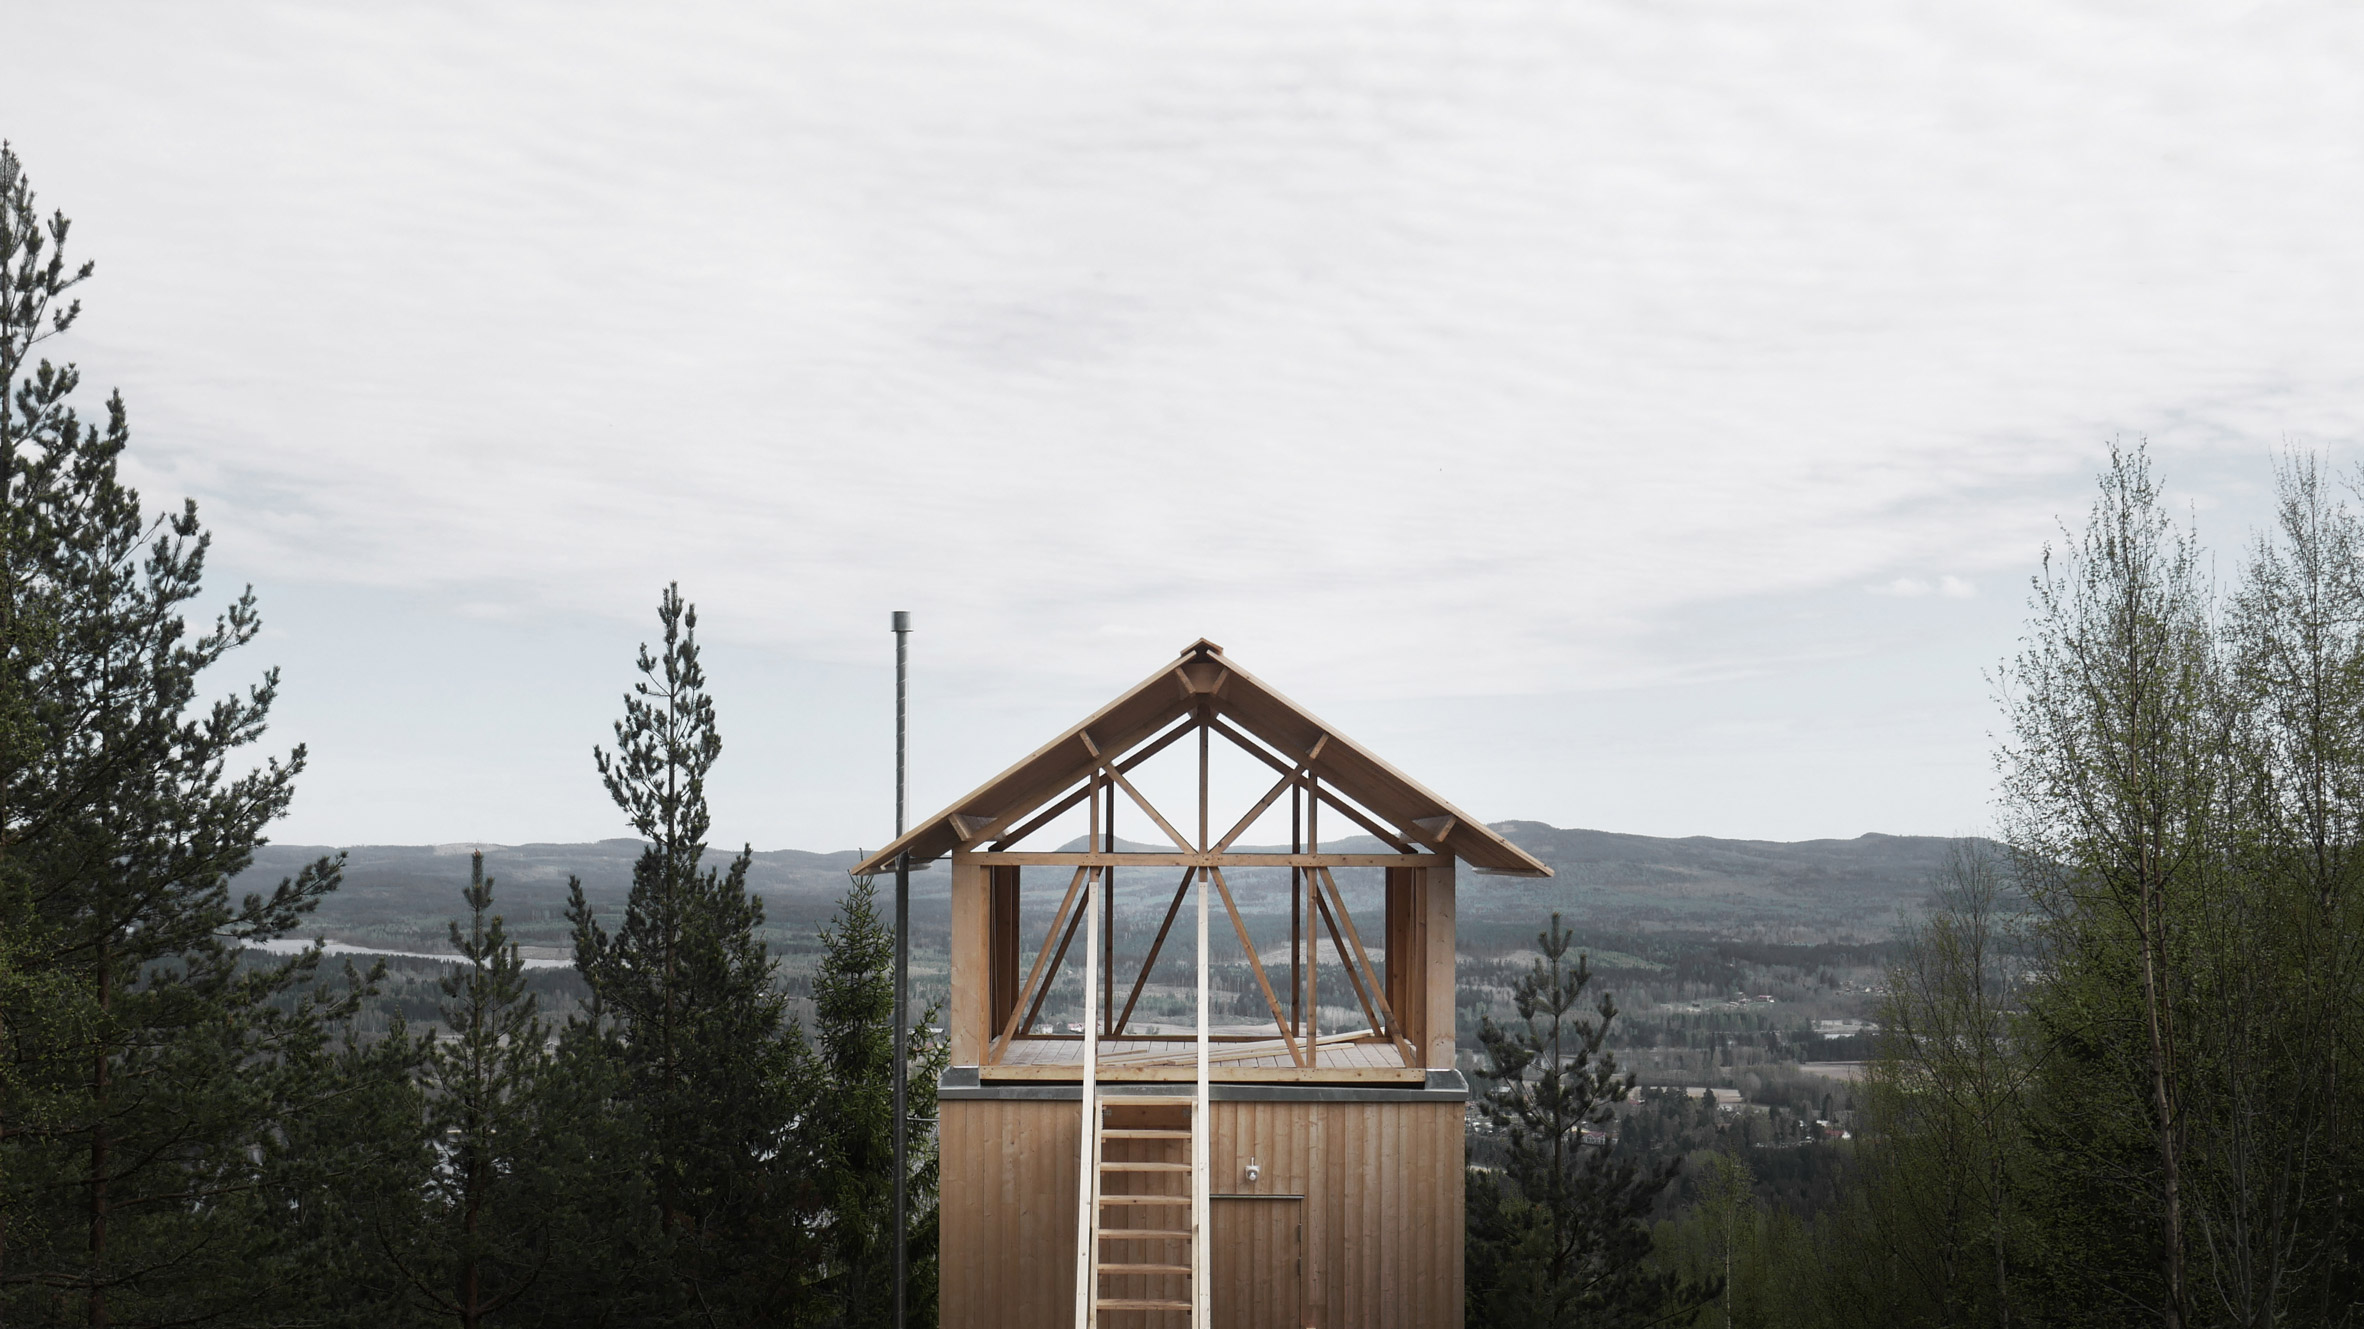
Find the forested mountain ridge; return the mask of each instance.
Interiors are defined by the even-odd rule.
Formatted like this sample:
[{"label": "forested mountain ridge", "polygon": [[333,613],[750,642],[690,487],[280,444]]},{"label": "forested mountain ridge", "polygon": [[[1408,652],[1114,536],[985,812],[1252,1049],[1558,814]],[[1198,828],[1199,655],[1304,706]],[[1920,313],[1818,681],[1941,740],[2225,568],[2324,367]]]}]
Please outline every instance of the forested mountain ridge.
[{"label": "forested mountain ridge", "polygon": [[1793,928],[1822,940],[1844,935],[1865,939],[1886,936],[1902,914],[1919,910],[1944,859],[1952,837],[1869,833],[1853,838],[1789,842],[1698,837],[1667,838],[1554,826],[1532,821],[1504,821],[1493,826],[1555,870],[1548,882],[1473,875],[1461,889],[1460,908],[1465,917],[1534,917],[1538,908],[1560,908],[1589,925],[1730,932]]},{"label": "forested mountain ridge", "polygon": [[[1945,837],[1868,834],[1851,839],[1790,842],[1693,837],[1666,838],[1507,820],[1495,828],[1554,868],[1549,881],[1467,874],[1460,896],[1460,912],[1471,921],[1505,918],[1530,927],[1539,910],[1560,909],[1589,927],[1660,928],[1754,936],[1770,931],[1820,939],[1879,937],[1924,898],[1949,841]],[[594,906],[617,908],[627,892],[641,842],[623,838],[578,844],[349,846],[342,888],[322,903],[309,926],[334,940],[379,947],[439,951],[472,850],[484,851],[486,871],[500,882],[502,911],[530,953],[562,954],[567,881],[578,877]],[[836,906],[858,851],[757,850],[748,872],[749,889],[766,900],[771,929],[806,933]],[[269,845],[257,850],[253,866],[233,883],[233,893],[260,890],[335,848],[313,845]],[[942,930],[945,875],[936,868],[915,877],[916,926],[925,934]],[[1344,841],[1338,848],[1378,848],[1375,842]]]}]

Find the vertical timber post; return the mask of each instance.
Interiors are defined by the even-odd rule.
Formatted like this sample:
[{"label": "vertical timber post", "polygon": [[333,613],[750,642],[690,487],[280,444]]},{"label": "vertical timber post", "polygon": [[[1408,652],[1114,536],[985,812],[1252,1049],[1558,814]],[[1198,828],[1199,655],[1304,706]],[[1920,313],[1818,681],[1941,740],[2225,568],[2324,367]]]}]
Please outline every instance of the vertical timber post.
[{"label": "vertical timber post", "polygon": [[[1188,1314],[1189,1329],[1209,1329],[1211,1251],[1211,1184],[1210,1167],[1212,1126],[1209,1086],[1209,912],[1208,889],[1212,868],[1199,868],[1197,911],[1197,1017],[1191,1141],[1191,1271],[1189,1277],[1191,1308]],[[1209,848],[1210,830],[1208,819],[1209,733],[1214,701],[1210,698],[1204,705],[1199,732],[1199,847],[1202,853]]]},{"label": "vertical timber post", "polygon": [[[1318,1065],[1318,965],[1319,933],[1315,925],[1317,911],[1309,907],[1305,913],[1304,1040],[1307,1067]],[[1309,773],[1306,788],[1306,854],[1320,854],[1318,778]],[[1301,873],[1305,900],[1310,905],[1317,888],[1315,870],[1308,868]]]},{"label": "vertical timber post", "polygon": [[[1301,881],[1303,869],[1292,865],[1290,873],[1291,917],[1291,1028],[1301,1038],[1304,1030],[1302,1017],[1303,1005],[1301,919],[1304,904]],[[1291,786],[1292,818],[1291,854],[1304,854],[1302,821],[1303,813],[1303,791],[1301,786]]]},{"label": "vertical timber post", "polygon": [[[1102,871],[1103,934],[1102,995],[1101,1032],[1112,1035],[1116,1015],[1115,998],[1115,927],[1114,868],[1112,864]],[[1105,815],[1100,842],[1102,852],[1114,854],[1117,847],[1114,827],[1117,788],[1112,780],[1107,786]]]},{"label": "vertical timber post", "polygon": [[[1095,986],[1100,962],[1100,923],[1104,868],[1089,868],[1084,884],[1083,917],[1080,924],[1085,940],[1083,992],[1081,1092],[1082,1110],[1078,1180],[1078,1252],[1075,1313],[1076,1329],[1091,1329],[1097,1322],[1099,1290],[1097,1231],[1100,1221],[1100,1106],[1097,1093],[1097,1019]],[[1104,782],[1097,766],[1090,777],[1090,824],[1086,845],[1098,845],[1102,826],[1100,798]]]},{"label": "vertical timber post", "polygon": [[[909,887],[910,857],[907,850],[897,856],[894,908],[894,1019],[892,1087],[893,1326],[906,1329],[907,1260],[909,945]],[[907,744],[907,640],[911,625],[908,611],[893,611],[891,621],[896,653],[895,725],[895,834],[899,840],[906,830],[908,783]]]}]

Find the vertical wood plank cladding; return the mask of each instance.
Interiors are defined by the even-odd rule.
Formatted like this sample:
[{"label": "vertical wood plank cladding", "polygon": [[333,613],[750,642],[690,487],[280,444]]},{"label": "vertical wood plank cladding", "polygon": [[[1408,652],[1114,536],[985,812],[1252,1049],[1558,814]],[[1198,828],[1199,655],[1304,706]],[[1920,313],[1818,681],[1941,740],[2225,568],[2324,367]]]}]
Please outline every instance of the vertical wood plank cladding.
[{"label": "vertical wood plank cladding", "polygon": [[1298,1329],[1304,1322],[1300,1314],[1301,1289],[1298,1280],[1302,1240],[1301,1199],[1218,1197],[1211,1206],[1212,1264],[1210,1307],[1213,1329]]},{"label": "vertical wood plank cladding", "polygon": [[[1463,1105],[1455,1103],[1219,1102],[1212,1105],[1211,1187],[1218,1195],[1305,1196],[1302,1206],[1275,1199],[1227,1202],[1271,1209],[1300,1208],[1289,1224],[1302,1258],[1291,1257],[1297,1323],[1328,1329],[1462,1329],[1463,1249]],[[943,1103],[942,1323],[946,1329],[1034,1329],[1072,1319],[1074,1206],[1080,1113],[1072,1101],[954,1100]],[[1228,1211],[1215,1236],[1223,1242],[1280,1240],[1282,1234]],[[1262,1257],[1210,1245],[1220,1279]],[[1282,1302],[1259,1292],[1247,1302],[1258,1316]],[[1244,1171],[1252,1158],[1260,1171],[1252,1183]]]},{"label": "vertical wood plank cladding", "polygon": [[966,854],[955,852],[950,870],[951,938],[949,953],[950,1006],[946,1016],[950,1060],[956,1065],[975,1065],[981,1063],[987,1039],[989,984],[989,868],[966,861]]},{"label": "vertical wood plank cladding", "polygon": [[1075,1195],[1081,1110],[1075,1103],[1016,1100],[955,1100],[942,1103],[940,1321],[945,1329],[1031,1329],[1072,1319],[1075,1246]]},{"label": "vertical wood plank cladding", "polygon": [[1456,1067],[1455,956],[1455,863],[1449,859],[1425,870],[1427,981],[1425,1067],[1444,1069]]},{"label": "vertical wood plank cladding", "polygon": [[1428,1020],[1427,868],[1389,868],[1385,870],[1386,890],[1385,989],[1390,1007],[1399,1022],[1397,1032],[1409,1042],[1421,1064],[1425,1064]]}]

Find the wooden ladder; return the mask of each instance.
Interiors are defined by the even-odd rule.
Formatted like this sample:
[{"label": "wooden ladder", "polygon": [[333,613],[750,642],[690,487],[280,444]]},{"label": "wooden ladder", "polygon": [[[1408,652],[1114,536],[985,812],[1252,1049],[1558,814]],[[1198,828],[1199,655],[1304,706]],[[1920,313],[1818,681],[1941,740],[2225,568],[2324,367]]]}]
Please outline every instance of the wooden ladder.
[{"label": "wooden ladder", "polygon": [[[1207,873],[1201,868],[1198,895],[1196,1074],[1192,1093],[1106,1093],[1098,1075],[1099,1013],[1094,1000],[1099,968],[1100,873],[1094,868],[1086,886],[1083,921],[1085,933],[1084,998],[1075,1316],[1076,1329],[1107,1329],[1103,1313],[1116,1313],[1129,1324],[1206,1329],[1208,1301],[1207,1254],[1210,1210],[1210,1055],[1208,1038]],[[1098,792],[1095,784],[1093,834],[1098,835]]]},{"label": "wooden ladder", "polygon": [[[1096,1323],[1160,1325],[1191,1323],[1196,1301],[1202,1255],[1196,1219],[1200,1189],[1196,1096],[1097,1095],[1091,1294]],[[1117,1320],[1106,1312],[1136,1313]]]}]

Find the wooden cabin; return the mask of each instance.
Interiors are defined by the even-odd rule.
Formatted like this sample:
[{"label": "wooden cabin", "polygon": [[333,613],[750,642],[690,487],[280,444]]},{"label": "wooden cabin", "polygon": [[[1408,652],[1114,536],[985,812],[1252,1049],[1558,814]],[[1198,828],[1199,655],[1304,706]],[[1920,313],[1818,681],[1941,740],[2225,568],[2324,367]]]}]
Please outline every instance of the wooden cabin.
[{"label": "wooden cabin", "polygon": [[[1440,1329],[1463,1324],[1465,1079],[1455,1060],[1455,903],[1459,865],[1487,874],[1548,877],[1547,867],[1245,672],[1204,639],[1120,697],[857,866],[856,872],[890,872],[898,855],[950,866],[950,1067],[940,1083],[940,1300],[944,1329],[1161,1326],[1234,1329]],[[1211,767],[1223,744],[1247,756],[1272,783],[1244,809],[1210,808]],[[1236,995],[1211,1012],[1211,942],[1254,978],[1246,1016]],[[1145,990],[1190,1013],[1183,1027],[1143,1019]],[[1080,1018],[1045,1019],[1054,988],[1081,1003]],[[1255,846],[1251,830],[1276,826],[1287,808],[1288,844]],[[1117,956],[1119,910],[1135,910],[1128,955]],[[1162,808],[1141,793],[1160,759]],[[1029,846],[1029,836],[1063,826],[1064,844]],[[1279,892],[1287,892],[1288,936],[1279,936]],[[1253,879],[1265,910],[1241,910]]]}]

